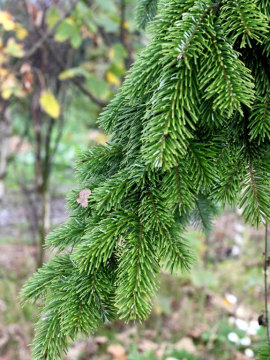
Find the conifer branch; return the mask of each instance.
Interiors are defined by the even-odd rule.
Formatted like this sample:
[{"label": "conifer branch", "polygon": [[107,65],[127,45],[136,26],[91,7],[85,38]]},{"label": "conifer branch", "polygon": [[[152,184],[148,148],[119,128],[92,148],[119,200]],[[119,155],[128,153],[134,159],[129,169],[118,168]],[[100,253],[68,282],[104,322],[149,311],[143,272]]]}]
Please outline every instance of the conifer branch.
[{"label": "conifer branch", "polygon": [[159,270],[157,259],[152,245],[150,240],[145,233],[143,224],[142,224],[139,218],[136,226],[127,239],[120,259],[118,275],[118,288],[116,298],[116,302],[120,318],[127,320],[133,320],[137,318],[142,321],[148,315],[151,310],[151,306],[150,302],[156,288],[156,275]]},{"label": "conifer branch", "polygon": [[[212,218],[218,213],[217,203],[227,201],[242,208],[243,219],[255,225],[270,223],[269,201],[270,197],[270,118],[269,91],[270,77],[268,56],[270,47],[265,35],[269,30],[269,15],[265,1],[258,7],[257,0],[237,0],[238,8],[235,1],[187,0],[183,1],[167,0],[159,8],[160,14],[149,27],[153,40],[141,53],[129,72],[121,89],[102,114],[99,121],[111,138],[107,146],[98,146],[79,154],[76,164],[76,173],[80,186],[68,196],[68,201],[71,217],[66,223],[49,235],[47,245],[61,253],[47,263],[24,287],[23,293],[28,301],[43,300],[42,317],[37,326],[33,349],[33,360],[60,360],[67,349],[67,337],[75,339],[79,333],[89,335],[106,321],[116,317],[127,320],[144,320],[151,312],[151,299],[157,289],[157,276],[162,265],[171,272],[189,269],[194,256],[183,237],[186,225],[192,222],[206,232],[210,231]],[[84,205],[76,200],[83,189],[90,193]]]},{"label": "conifer branch", "polygon": [[177,189],[179,197],[179,204],[183,203],[182,202],[181,189],[181,187],[179,173],[179,168],[177,165],[175,168],[176,173],[177,185]]},{"label": "conifer branch", "polygon": [[193,29],[190,33],[186,40],[186,42],[184,43],[180,53],[177,57],[177,61],[178,59],[179,61],[185,59],[187,50],[194,37],[196,36],[196,33],[199,29],[201,25],[211,10],[217,10],[219,6],[219,4],[220,3],[216,2],[209,7],[208,7],[198,20],[196,22]]},{"label": "conifer branch", "polygon": [[251,39],[253,39],[259,43],[262,43],[266,36],[269,30],[269,26],[267,18],[259,9],[259,7],[255,1],[249,0],[228,0],[226,4],[222,8],[222,18],[227,17],[227,23],[224,27],[226,31],[231,38],[234,45],[238,38],[242,37],[240,46],[241,48],[246,46],[246,44],[251,48],[252,46]]},{"label": "conifer branch", "polygon": [[270,140],[270,96],[268,92],[264,99],[258,96],[257,101],[254,105],[254,110],[249,120],[249,125],[248,125],[250,137],[251,140],[258,138],[260,143],[266,140]]},{"label": "conifer branch", "polygon": [[158,1],[159,0],[139,0],[136,9],[136,13],[137,21],[139,28],[144,29],[149,21],[151,21],[155,16],[157,11]]}]

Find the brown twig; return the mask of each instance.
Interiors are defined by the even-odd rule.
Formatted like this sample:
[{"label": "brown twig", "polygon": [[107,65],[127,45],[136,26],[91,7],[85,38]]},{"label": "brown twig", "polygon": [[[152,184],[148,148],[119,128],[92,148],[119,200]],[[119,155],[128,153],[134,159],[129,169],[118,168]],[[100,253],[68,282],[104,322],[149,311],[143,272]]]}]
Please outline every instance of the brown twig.
[{"label": "brown twig", "polygon": [[126,0],[121,0],[120,7],[120,40],[122,44],[126,50],[128,54],[128,56],[125,62],[126,67],[127,71],[130,67],[133,61],[132,54],[132,49],[131,45],[127,40],[126,21]]},{"label": "brown twig", "polygon": [[[79,89],[79,90],[87,96],[95,103],[101,107],[103,107],[107,105],[107,102],[103,101],[98,98],[93,94],[86,88],[84,86],[77,78],[72,78],[70,79]],[[66,70],[66,68],[65,64],[62,60],[52,48],[50,43],[47,38],[44,42],[51,55],[54,59],[56,63],[62,71]]]},{"label": "brown twig", "polygon": [[28,50],[25,53],[23,60],[25,60],[29,58],[43,45],[54,32],[59,25],[61,24],[64,19],[68,17],[79,1],[80,0],[75,0],[70,7],[65,13],[61,15],[57,22],[50,28],[48,32],[42,34],[39,40]]},{"label": "brown twig", "polygon": [[112,45],[112,41],[110,37],[110,34],[105,31],[104,27],[100,26],[98,28],[99,33],[101,36],[104,42],[107,47],[111,47]]}]

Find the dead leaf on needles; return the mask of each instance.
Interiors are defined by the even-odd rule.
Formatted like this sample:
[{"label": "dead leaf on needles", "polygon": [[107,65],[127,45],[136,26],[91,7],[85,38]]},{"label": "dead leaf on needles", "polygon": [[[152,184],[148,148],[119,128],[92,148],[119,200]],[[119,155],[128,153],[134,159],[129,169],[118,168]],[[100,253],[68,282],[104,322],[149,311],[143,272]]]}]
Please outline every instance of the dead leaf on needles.
[{"label": "dead leaf on needles", "polygon": [[88,199],[91,193],[91,190],[89,189],[84,189],[80,191],[76,199],[77,203],[79,203],[82,207],[86,208],[88,205]]}]

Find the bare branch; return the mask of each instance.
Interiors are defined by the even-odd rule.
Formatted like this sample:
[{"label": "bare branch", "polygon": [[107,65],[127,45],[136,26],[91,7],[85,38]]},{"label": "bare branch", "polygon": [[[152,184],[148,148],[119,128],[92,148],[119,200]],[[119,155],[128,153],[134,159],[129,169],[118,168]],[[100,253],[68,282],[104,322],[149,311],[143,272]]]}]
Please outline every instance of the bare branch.
[{"label": "bare branch", "polygon": [[129,69],[133,61],[132,56],[132,49],[131,44],[129,44],[127,40],[126,21],[126,0],[121,0],[120,9],[120,40],[122,44],[126,50],[128,54],[128,57],[125,62],[127,70]]},{"label": "bare branch", "polygon": [[79,1],[80,0],[75,0],[72,4],[70,8],[65,13],[61,15],[57,22],[50,28],[48,32],[42,34],[40,38],[25,54],[23,58],[23,60],[25,60],[31,57],[44,43],[54,32],[59,25],[61,24],[64,19],[68,17]]},{"label": "bare branch", "polygon": [[[103,107],[107,105],[107,102],[103,101],[98,98],[93,94],[86,88],[84,86],[79,80],[75,78],[71,78],[70,80],[79,88],[79,90],[87,96],[95,103],[101,107]],[[56,63],[62,71],[66,70],[66,68],[65,64],[57,54],[52,48],[50,43],[47,38],[46,40],[45,38],[44,42],[51,55],[54,59]]]}]

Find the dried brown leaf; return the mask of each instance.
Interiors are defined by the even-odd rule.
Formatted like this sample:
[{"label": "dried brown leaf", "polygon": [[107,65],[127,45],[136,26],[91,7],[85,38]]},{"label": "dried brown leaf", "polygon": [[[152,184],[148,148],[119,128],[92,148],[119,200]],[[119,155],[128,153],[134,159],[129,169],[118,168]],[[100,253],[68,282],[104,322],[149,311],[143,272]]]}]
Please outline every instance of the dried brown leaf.
[{"label": "dried brown leaf", "polygon": [[111,356],[112,354],[113,359],[118,360],[126,360],[127,358],[126,352],[123,346],[119,344],[114,344],[116,345],[110,345],[107,350],[107,351]]},{"label": "dried brown leaf", "polygon": [[77,203],[79,203],[82,207],[86,208],[88,205],[88,199],[91,193],[91,190],[89,189],[84,189],[80,191],[76,199]]},{"label": "dried brown leaf", "polygon": [[187,337],[184,337],[178,342],[174,345],[174,348],[177,350],[183,350],[189,352],[191,354],[197,354],[197,351],[195,346],[191,338]]}]

